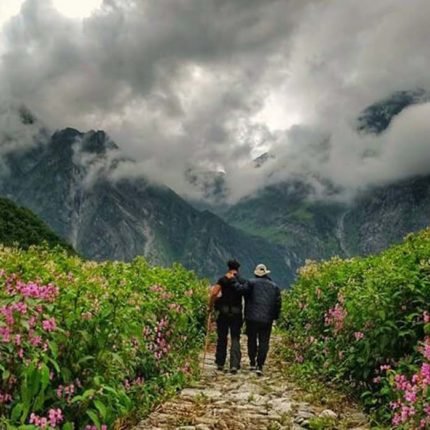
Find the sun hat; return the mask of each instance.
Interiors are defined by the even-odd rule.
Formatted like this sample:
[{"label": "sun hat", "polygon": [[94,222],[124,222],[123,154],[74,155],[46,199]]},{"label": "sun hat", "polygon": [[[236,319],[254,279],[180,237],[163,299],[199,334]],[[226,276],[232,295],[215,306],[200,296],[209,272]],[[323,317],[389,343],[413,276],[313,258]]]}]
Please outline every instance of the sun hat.
[{"label": "sun hat", "polygon": [[268,274],[272,272],[271,271],[267,269],[266,265],[262,264],[258,264],[255,269],[254,272],[255,275],[258,276],[263,276]]}]

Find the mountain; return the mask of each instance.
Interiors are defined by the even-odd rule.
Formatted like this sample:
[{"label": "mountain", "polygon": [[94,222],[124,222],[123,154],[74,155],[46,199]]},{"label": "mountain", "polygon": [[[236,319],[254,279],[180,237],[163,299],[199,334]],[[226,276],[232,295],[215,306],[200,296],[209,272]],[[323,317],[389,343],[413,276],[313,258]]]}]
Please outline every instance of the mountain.
[{"label": "mountain", "polygon": [[327,258],[333,255],[343,253],[335,233],[339,217],[344,210],[343,205],[308,201],[309,191],[307,184],[297,181],[269,186],[265,188],[256,194],[241,201],[224,213],[225,220],[231,224],[250,234],[256,234],[263,238],[286,248],[291,252],[298,261],[303,262],[307,259],[314,259]]},{"label": "mountain", "polygon": [[188,202],[197,209],[201,211],[208,210],[214,212],[222,211],[227,207],[226,200],[227,196],[227,192],[225,180],[225,173],[220,171],[214,171],[202,169],[198,169],[190,167],[185,172],[185,178],[194,191],[200,197],[186,197]]},{"label": "mountain", "polygon": [[168,265],[178,262],[202,275],[213,278],[225,270],[225,261],[233,256],[240,260],[245,274],[249,274],[258,262],[270,262],[277,280],[286,286],[290,283],[297,265],[292,255],[283,248],[236,229],[208,211],[198,211],[169,188],[151,183],[143,177],[114,179],[115,169],[123,163],[134,163],[125,158],[116,144],[102,131],[92,131],[85,133],[69,128],[55,133],[45,142],[39,142],[27,150],[11,153],[4,157],[5,168],[0,176],[0,193],[29,208],[41,217],[59,236],[69,241],[78,252],[88,258],[98,260],[130,260],[138,255],[143,255],[154,263]]},{"label": "mountain", "polygon": [[17,245],[22,248],[27,248],[32,245],[40,245],[45,242],[52,247],[59,246],[64,248],[73,253],[72,247],[50,230],[47,225],[43,222],[33,213],[28,209],[18,206],[8,199],[0,198],[0,243],[7,246]]},{"label": "mountain", "polygon": [[[347,256],[367,254],[380,251],[391,244],[401,241],[405,234],[422,229],[430,224],[430,176],[409,178],[392,184],[369,189],[359,194],[352,203],[342,203],[335,200],[315,200],[310,186],[298,179],[269,186],[231,206],[228,210],[220,213],[228,223],[250,234],[254,234],[288,249],[301,264],[306,258],[317,259],[324,259],[334,255]],[[362,133],[382,133],[390,124],[393,118],[409,106],[430,101],[430,93],[423,90],[397,92],[389,97],[366,108],[358,117],[358,131]],[[255,160],[255,166],[260,167],[269,157],[268,153]],[[336,195],[336,189],[329,191]]]},{"label": "mountain", "polygon": [[262,166],[268,161],[271,159],[274,159],[275,157],[274,155],[269,153],[270,152],[266,152],[261,155],[253,160],[254,164],[255,167],[258,168]]},{"label": "mountain", "polygon": [[388,186],[374,188],[363,193],[355,200],[354,204],[343,213],[342,218],[343,229],[339,232],[348,255],[362,255],[379,252],[394,243],[400,242],[403,237],[409,233],[418,231],[430,225],[430,176],[426,176],[404,180]]},{"label": "mountain", "polygon": [[359,132],[379,134],[384,131],[390,124],[393,118],[400,113],[406,108],[412,105],[424,103],[430,101],[430,93],[422,89],[415,89],[417,90],[400,91],[396,92],[385,99],[378,102],[368,107],[359,115],[357,128]]},{"label": "mountain", "polygon": [[378,252],[392,244],[400,242],[406,234],[420,230],[430,225],[430,176],[407,179],[387,186],[375,187],[362,193],[350,204],[309,200],[306,190],[306,185],[299,183],[284,183],[265,188],[256,195],[243,200],[229,209],[224,215],[228,223],[250,234],[255,234],[271,242],[287,248],[293,255],[296,261],[303,262],[307,259],[325,259],[335,255],[347,257]]},{"label": "mountain", "polygon": [[[244,273],[249,273],[256,263],[264,262],[271,266],[276,279],[286,286],[291,282],[298,267],[308,258],[317,259],[328,258],[334,255],[347,256],[376,252],[401,239],[408,232],[419,230],[430,223],[430,177],[411,178],[397,183],[369,189],[362,193],[351,203],[342,203],[337,199],[315,200],[309,184],[299,178],[267,187],[229,207],[224,200],[227,181],[224,173],[188,169],[186,176],[190,183],[216,204],[186,201],[170,189],[150,182],[143,177],[120,176],[118,172],[133,168],[133,162],[124,157],[119,147],[102,131],[82,132],[69,128],[50,135],[44,128],[37,136],[33,145],[4,155],[0,164],[0,193],[33,210],[61,237],[70,242],[77,251],[86,257],[97,260],[110,259],[129,260],[138,255],[144,255],[152,262],[165,265],[179,262],[205,276],[213,278],[224,270],[225,260],[234,256],[243,262]],[[399,92],[367,108],[359,115],[357,131],[361,133],[381,133],[388,127],[392,119],[408,106],[430,100],[426,91],[417,90]],[[23,124],[34,126],[35,119],[29,112],[20,112]],[[267,153],[255,160],[254,167],[259,168],[273,156]],[[329,192],[335,195],[337,191],[333,186]],[[218,212],[213,214],[207,207]]]}]

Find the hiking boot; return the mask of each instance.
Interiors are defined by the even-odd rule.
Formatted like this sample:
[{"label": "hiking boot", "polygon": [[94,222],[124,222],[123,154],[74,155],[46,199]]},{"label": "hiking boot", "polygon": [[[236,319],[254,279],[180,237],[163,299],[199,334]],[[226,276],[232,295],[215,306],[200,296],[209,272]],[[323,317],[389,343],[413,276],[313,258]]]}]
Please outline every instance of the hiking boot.
[{"label": "hiking boot", "polygon": [[230,369],[230,372],[233,374],[237,374],[238,370],[236,367],[234,367]]},{"label": "hiking boot", "polygon": [[263,371],[262,367],[259,366],[256,371],[257,376],[263,376]]},{"label": "hiking boot", "polygon": [[253,372],[257,370],[257,367],[254,365],[250,365],[249,369],[252,373]]},{"label": "hiking boot", "polygon": [[221,372],[225,371],[224,370],[224,366],[222,365],[217,365],[217,370]]}]

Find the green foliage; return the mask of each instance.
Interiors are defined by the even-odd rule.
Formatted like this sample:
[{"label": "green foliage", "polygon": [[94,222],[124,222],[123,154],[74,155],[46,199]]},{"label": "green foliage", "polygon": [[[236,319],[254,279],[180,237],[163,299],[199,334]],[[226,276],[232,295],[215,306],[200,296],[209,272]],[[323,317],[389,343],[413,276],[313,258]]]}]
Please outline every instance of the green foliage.
[{"label": "green foliage", "polygon": [[135,421],[163,397],[176,391],[195,370],[197,353],[201,346],[204,328],[206,285],[179,265],[169,268],[150,267],[144,259],[138,258],[131,263],[113,262],[97,263],[84,261],[63,251],[30,247],[27,251],[0,247],[0,417],[0,428],[16,429],[33,428],[30,423],[51,416],[60,410],[62,417],[54,427],[65,429],[82,429],[89,425],[97,429],[122,425],[125,420]]},{"label": "green foliage", "polygon": [[287,331],[288,359],[301,363],[328,380],[334,381],[353,392],[361,395],[367,407],[378,412],[385,419],[390,418],[389,402],[398,399],[399,394],[394,379],[381,370],[381,366],[389,365],[408,375],[412,375],[424,360],[419,347],[425,339],[425,324],[423,316],[429,310],[430,296],[430,229],[415,235],[409,235],[402,244],[390,248],[379,255],[343,260],[336,258],[321,263],[309,262],[299,271],[300,276],[293,289],[285,295],[281,325]]},{"label": "green foliage", "polygon": [[16,205],[8,199],[0,198],[0,243],[9,246],[17,245],[22,248],[25,249],[32,245],[40,245],[45,242],[51,247],[59,246],[73,253],[72,247],[61,239],[54,233],[32,212],[28,209]]}]

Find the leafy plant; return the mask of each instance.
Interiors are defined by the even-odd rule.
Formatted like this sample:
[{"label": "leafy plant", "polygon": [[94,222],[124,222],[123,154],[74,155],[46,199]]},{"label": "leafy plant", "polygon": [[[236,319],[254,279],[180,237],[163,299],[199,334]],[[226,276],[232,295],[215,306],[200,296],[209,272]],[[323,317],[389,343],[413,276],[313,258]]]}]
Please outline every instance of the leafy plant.
[{"label": "leafy plant", "polygon": [[[425,360],[421,351],[428,344],[425,335],[430,299],[430,229],[417,234],[409,235],[402,244],[392,247],[379,255],[343,260],[336,258],[319,263],[309,261],[300,271],[299,278],[291,292],[285,295],[281,325],[285,331],[289,348],[288,359],[312,369],[327,380],[333,381],[360,395],[368,408],[387,421],[396,416],[390,407],[390,402],[398,401],[399,393],[391,372],[403,374],[405,378],[411,378],[419,372]],[[423,405],[416,408],[413,420],[394,420],[392,425],[404,428],[413,428],[423,420],[428,420],[430,409],[424,409],[428,394],[421,389],[420,393],[424,396]]]},{"label": "leafy plant", "polygon": [[112,262],[86,262],[59,249],[53,250],[31,247],[27,251],[11,248],[0,248],[0,425],[9,429],[51,428],[74,429],[106,429],[125,419],[135,420],[150,409],[155,402],[184,384],[194,369],[203,334],[206,290],[204,283],[178,265],[169,269],[149,266],[143,258],[137,258],[132,263]]}]

